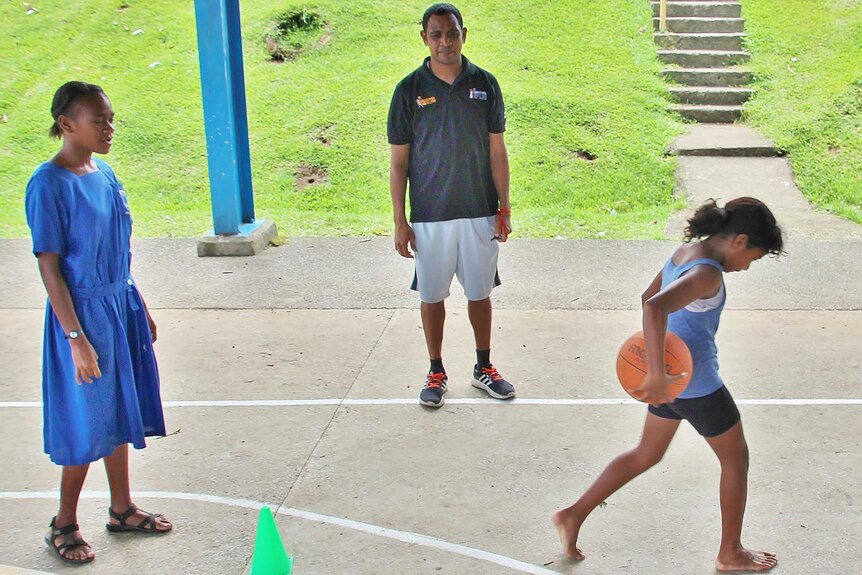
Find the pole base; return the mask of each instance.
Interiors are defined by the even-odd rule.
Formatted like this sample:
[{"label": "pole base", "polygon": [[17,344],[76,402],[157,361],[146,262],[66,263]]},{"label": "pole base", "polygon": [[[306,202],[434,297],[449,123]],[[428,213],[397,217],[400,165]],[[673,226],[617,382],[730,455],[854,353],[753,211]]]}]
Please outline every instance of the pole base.
[{"label": "pole base", "polygon": [[275,223],[270,220],[259,220],[249,224],[241,224],[239,233],[234,235],[216,235],[211,231],[197,240],[197,253],[198,257],[223,256],[252,256],[262,252],[277,235]]}]

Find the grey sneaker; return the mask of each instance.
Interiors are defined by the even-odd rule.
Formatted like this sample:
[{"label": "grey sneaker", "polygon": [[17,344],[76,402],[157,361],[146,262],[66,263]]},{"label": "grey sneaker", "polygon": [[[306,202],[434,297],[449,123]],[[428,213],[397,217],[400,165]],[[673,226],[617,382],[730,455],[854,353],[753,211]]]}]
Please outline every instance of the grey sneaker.
[{"label": "grey sneaker", "polygon": [[475,364],[473,374],[472,386],[476,388],[484,391],[493,398],[500,399],[509,399],[515,397],[515,390],[512,384],[511,384],[502,377],[494,366],[482,368]]},{"label": "grey sneaker", "polygon": [[438,408],[444,405],[444,395],[447,390],[447,383],[448,379],[445,373],[437,373],[429,372],[424,386],[420,393],[420,403],[425,406]]}]

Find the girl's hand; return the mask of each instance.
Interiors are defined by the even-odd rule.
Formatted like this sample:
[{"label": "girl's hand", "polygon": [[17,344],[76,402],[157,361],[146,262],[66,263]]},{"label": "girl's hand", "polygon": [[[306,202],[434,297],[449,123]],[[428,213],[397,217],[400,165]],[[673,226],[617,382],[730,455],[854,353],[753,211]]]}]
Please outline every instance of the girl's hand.
[{"label": "girl's hand", "polygon": [[147,318],[152,337],[152,343],[155,343],[157,339],[157,328],[156,324],[153,319],[148,310],[147,311]]},{"label": "girl's hand", "polygon": [[73,359],[76,370],[76,381],[78,384],[87,383],[92,383],[94,378],[98,378],[102,376],[98,363],[98,354],[83,333],[79,338],[73,340],[69,340]]},{"label": "girl's hand", "polygon": [[647,374],[647,375],[642,385],[634,390],[634,396],[640,401],[654,405],[659,405],[672,402],[673,400],[668,391],[669,387],[675,380],[685,378],[686,374],[671,375],[667,374],[653,375]]}]

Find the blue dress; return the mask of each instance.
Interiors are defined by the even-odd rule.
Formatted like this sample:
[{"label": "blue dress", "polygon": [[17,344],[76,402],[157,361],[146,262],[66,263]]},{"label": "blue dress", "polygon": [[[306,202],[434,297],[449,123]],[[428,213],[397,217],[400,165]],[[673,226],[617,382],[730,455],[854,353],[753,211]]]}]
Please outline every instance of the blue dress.
[{"label": "blue dress", "polygon": [[44,163],[35,171],[26,188],[25,207],[33,242],[33,253],[59,253],[62,274],[68,286],[81,327],[96,351],[102,376],[91,383],[77,384],[70,346],[49,302],[46,308],[43,355],[44,450],[59,465],[86,464],[112,454],[118,446],[128,443],[139,449],[146,447],[145,436],[165,436],[158,370],[152,346],[152,338],[143,301],[130,275],[130,242],[132,221],[123,187],[107,164],[94,158],[98,171],[81,176],[50,162]]}]

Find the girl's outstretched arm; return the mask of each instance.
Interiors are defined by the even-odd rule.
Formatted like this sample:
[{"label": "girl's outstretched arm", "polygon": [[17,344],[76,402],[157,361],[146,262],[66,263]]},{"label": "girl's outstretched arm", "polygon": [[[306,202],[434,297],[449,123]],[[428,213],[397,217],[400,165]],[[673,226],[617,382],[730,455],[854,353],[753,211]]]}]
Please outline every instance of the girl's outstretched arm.
[{"label": "girl's outstretched arm", "polygon": [[65,333],[76,331],[80,334],[77,338],[68,340],[70,344],[72,356],[76,369],[76,380],[79,384],[83,382],[92,383],[93,378],[98,378],[102,376],[98,363],[98,356],[83,330],[75,310],[71,295],[60,268],[60,256],[55,253],[42,252],[37,255],[39,271],[53,310]]},{"label": "girl's outstretched arm", "polygon": [[[650,291],[656,286],[656,279],[644,294],[643,309],[643,330],[646,349],[647,375],[642,385],[638,390],[641,401],[653,404],[667,403],[671,400],[666,391],[669,383],[674,379],[681,377],[666,374],[664,356],[667,327],[667,316],[696,300],[714,296],[722,285],[722,272],[712,266],[698,265],[675,281],[650,296]],[[657,277],[659,287],[661,275]]]}]

